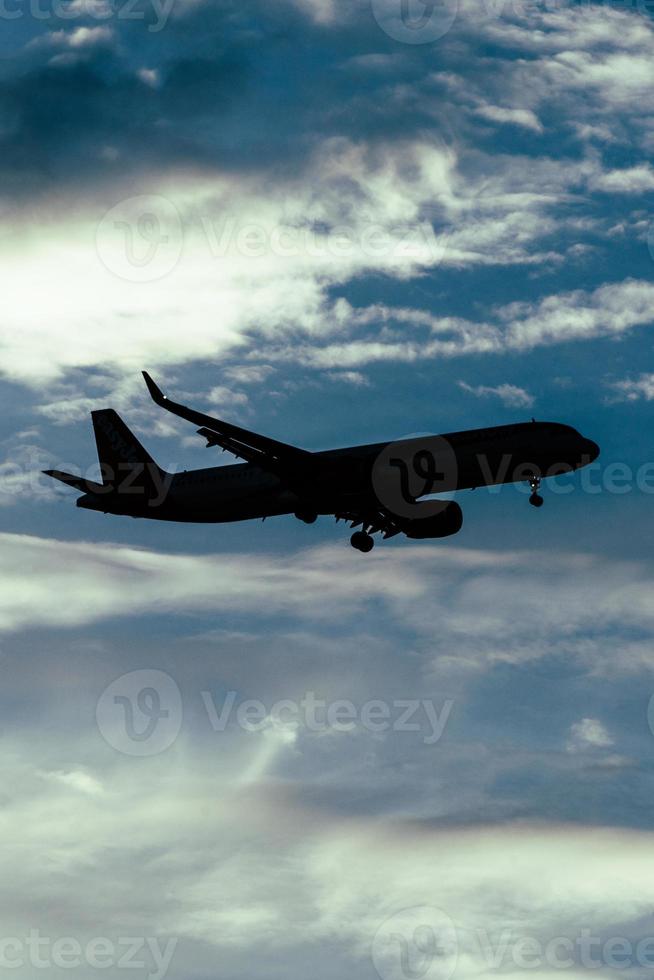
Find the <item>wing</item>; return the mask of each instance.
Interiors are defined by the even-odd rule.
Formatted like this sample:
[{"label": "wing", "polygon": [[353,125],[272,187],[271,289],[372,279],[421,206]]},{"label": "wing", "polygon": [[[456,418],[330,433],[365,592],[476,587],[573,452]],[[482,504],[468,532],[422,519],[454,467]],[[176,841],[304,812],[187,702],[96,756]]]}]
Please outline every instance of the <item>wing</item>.
[{"label": "wing", "polygon": [[238,457],[279,475],[304,469],[313,460],[313,454],[305,450],[270,438],[260,434],[210,416],[172,401],[166,397],[147,372],[143,371],[143,375],[150,394],[155,403],[178,416],[202,427],[197,431],[207,439],[207,446],[217,445]]}]

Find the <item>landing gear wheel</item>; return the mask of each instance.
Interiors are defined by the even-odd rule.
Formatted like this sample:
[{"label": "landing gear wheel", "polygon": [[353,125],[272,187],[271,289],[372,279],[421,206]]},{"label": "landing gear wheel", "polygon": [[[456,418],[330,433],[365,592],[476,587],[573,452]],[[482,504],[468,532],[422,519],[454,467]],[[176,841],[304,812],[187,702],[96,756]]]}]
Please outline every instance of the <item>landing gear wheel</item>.
[{"label": "landing gear wheel", "polygon": [[305,511],[297,511],[294,516],[299,520],[307,524],[312,524],[316,522],[318,516],[315,512]]},{"label": "landing gear wheel", "polygon": [[356,549],[364,553],[370,552],[374,546],[374,540],[370,535],[363,531],[358,531],[351,535],[350,544]]},{"label": "landing gear wheel", "polygon": [[529,503],[536,508],[540,508],[544,503],[543,499],[538,492],[540,487],[541,480],[539,476],[532,475],[529,480],[529,484],[531,492],[531,496],[529,498]]}]

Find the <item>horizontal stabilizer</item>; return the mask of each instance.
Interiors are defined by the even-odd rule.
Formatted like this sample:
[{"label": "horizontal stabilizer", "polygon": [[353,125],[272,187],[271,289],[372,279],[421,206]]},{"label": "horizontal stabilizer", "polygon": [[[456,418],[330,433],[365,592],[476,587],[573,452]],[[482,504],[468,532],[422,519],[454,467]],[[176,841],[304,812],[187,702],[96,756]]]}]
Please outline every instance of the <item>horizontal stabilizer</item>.
[{"label": "horizontal stabilizer", "polygon": [[57,470],[43,470],[44,474],[57,480],[83,493],[106,493],[108,486]]}]

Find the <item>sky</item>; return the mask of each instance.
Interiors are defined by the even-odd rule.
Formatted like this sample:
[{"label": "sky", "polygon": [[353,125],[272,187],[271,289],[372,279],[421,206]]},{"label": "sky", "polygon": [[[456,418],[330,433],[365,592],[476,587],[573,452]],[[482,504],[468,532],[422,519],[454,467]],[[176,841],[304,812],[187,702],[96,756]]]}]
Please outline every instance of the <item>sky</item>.
[{"label": "sky", "polygon": [[[403,0],[1,0],[0,5],[0,752],[1,758],[0,967],[16,977],[167,977],[171,980],[457,980],[649,976],[654,962],[654,765],[653,355],[654,5],[648,0]],[[46,467],[97,473],[89,411],[115,407],[163,467],[181,469],[227,462],[184,422],[156,409],[141,381],[144,368],[178,401],[310,450],[530,420],[564,421],[601,445],[600,459],[586,470],[543,487],[544,508],[530,508],[524,485],[459,493],[465,521],[459,536],[439,541],[389,540],[364,557],[349,546],[349,529],[325,516],[309,527],[290,517],[233,525],[156,524],[77,510],[74,492],[39,475]]]}]

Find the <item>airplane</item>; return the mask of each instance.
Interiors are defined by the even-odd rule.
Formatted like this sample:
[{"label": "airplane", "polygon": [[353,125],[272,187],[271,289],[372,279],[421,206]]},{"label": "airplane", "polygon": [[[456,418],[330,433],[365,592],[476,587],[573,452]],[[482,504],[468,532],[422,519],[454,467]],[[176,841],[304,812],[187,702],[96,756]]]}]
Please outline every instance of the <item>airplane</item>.
[{"label": "airplane", "polygon": [[106,409],[91,412],[102,478],[100,483],[53,469],[42,472],[84,494],[76,500],[79,507],[110,514],[177,522],[226,523],[291,514],[309,525],[321,514],[347,521],[354,530],[350,540],[353,547],[364,554],[373,549],[375,532],[387,539],[401,533],[411,540],[443,538],[460,531],[464,519],[460,505],[450,497],[453,491],[523,481],[531,488],[530,503],[537,508],[544,502],[539,490],[542,478],[576,470],[596,460],[600,448],[568,424],[532,421],[436,435],[312,452],[223,421],[170,400],[144,370],[143,375],[153,402],[167,411],[200,427],[197,432],[206,439],[207,448],[218,447],[244,462],[175,473],[162,470],[115,411]]}]

